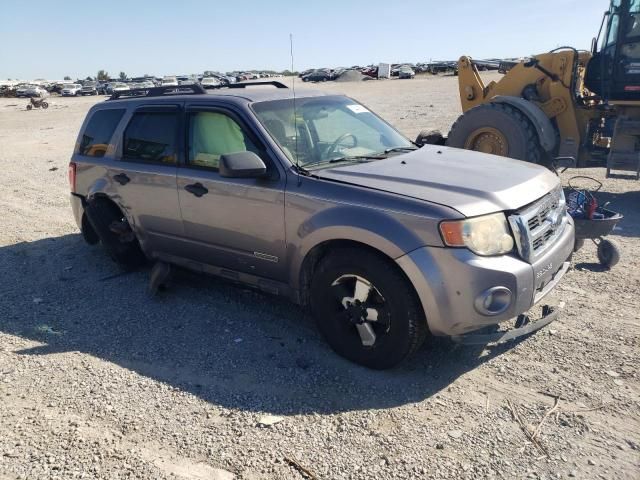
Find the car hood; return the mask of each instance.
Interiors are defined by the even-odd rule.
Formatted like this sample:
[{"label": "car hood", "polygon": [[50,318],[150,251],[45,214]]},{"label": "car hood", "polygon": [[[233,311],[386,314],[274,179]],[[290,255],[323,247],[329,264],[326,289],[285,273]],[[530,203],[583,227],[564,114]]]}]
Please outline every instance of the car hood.
[{"label": "car hood", "polygon": [[453,208],[468,217],[508,210],[516,210],[540,198],[559,185],[558,177],[545,168],[533,164],[477,152],[440,146],[427,145],[418,150],[382,160],[314,171],[318,177],[357,185],[419,199]]}]

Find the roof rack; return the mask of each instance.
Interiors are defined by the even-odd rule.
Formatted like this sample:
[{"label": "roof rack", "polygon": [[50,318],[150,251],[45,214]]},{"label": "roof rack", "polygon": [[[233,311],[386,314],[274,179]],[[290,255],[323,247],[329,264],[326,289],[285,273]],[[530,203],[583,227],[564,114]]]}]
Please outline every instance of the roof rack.
[{"label": "roof rack", "polygon": [[122,91],[113,92],[109,100],[130,97],[153,97],[173,95],[188,95],[207,94],[206,90],[199,84],[188,84],[190,85],[166,86],[162,86],[146,88],[139,88]]},{"label": "roof rack", "polygon": [[256,82],[251,82],[233,83],[228,85],[228,88],[244,88],[254,86],[261,86],[267,85],[274,86],[279,89],[283,88],[288,89],[286,85],[281,82],[277,81],[260,81]]}]

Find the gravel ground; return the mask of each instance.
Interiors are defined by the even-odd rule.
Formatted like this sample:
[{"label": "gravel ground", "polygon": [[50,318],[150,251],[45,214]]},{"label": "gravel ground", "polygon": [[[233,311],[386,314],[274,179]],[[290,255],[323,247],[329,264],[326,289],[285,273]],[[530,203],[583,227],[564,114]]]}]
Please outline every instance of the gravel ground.
[{"label": "gravel ground", "polygon": [[[149,271],[123,275],[99,248],[86,245],[78,233],[68,204],[67,163],[79,127],[89,106],[101,98],[52,98],[49,110],[24,111],[26,100],[0,99],[1,228],[0,238],[0,480],[96,478],[256,479],[519,478],[637,478],[640,467],[639,336],[640,182],[624,179],[604,179],[600,169],[585,172],[604,181],[602,198],[627,216],[613,237],[622,245],[622,262],[611,271],[601,271],[592,244],[575,254],[573,267],[553,296],[566,305],[560,319],[537,334],[515,344],[489,349],[456,346],[447,340],[431,340],[413,359],[393,371],[371,372],[335,356],[322,340],[308,314],[283,300],[247,290],[213,279],[183,273],[163,295],[151,300],[144,295]],[[326,84],[317,87],[345,93],[365,103],[413,138],[422,128],[447,130],[459,113],[456,78],[430,77],[412,80]],[[537,439],[537,446],[528,440],[525,431]],[[561,396],[556,410],[552,395]]]}]

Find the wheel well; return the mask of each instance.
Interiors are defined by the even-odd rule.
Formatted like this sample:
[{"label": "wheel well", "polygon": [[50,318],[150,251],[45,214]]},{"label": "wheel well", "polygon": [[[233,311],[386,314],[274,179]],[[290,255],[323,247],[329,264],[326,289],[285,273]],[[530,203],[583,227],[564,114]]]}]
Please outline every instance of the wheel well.
[{"label": "wheel well", "polygon": [[[85,240],[88,244],[93,245],[99,243],[99,238],[96,232],[88,218],[85,207],[85,210],[82,215],[82,233]],[[113,208],[117,209],[124,217],[124,213],[117,203],[105,194],[101,193],[98,193],[93,195],[90,199],[86,199],[83,203],[84,207],[89,201],[98,201],[110,204]]]},{"label": "wheel well", "polygon": [[81,222],[81,232],[84,239],[89,245],[94,245],[99,242],[99,238],[93,227],[90,222],[85,212],[83,212]]},{"label": "wheel well", "polygon": [[356,241],[343,239],[327,240],[319,244],[314,247],[308,252],[303,261],[300,273],[300,293],[299,298],[301,305],[305,306],[309,305],[309,296],[311,283],[315,270],[322,260],[325,257],[333,251],[346,248],[356,248],[369,251],[393,265],[403,276],[419,301],[419,297],[413,285],[405,273],[397,264],[394,260],[383,252],[369,245]]}]

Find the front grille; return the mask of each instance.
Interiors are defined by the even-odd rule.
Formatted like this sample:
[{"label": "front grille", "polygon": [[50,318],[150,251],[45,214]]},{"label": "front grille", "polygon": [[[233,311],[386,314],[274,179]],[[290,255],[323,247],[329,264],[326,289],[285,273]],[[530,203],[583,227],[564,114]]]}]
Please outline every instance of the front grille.
[{"label": "front grille", "polygon": [[567,220],[566,203],[562,189],[558,187],[551,192],[532,204],[517,212],[509,217],[509,222],[513,231],[520,256],[527,261],[532,262],[550,247],[561,234],[566,226]]}]

